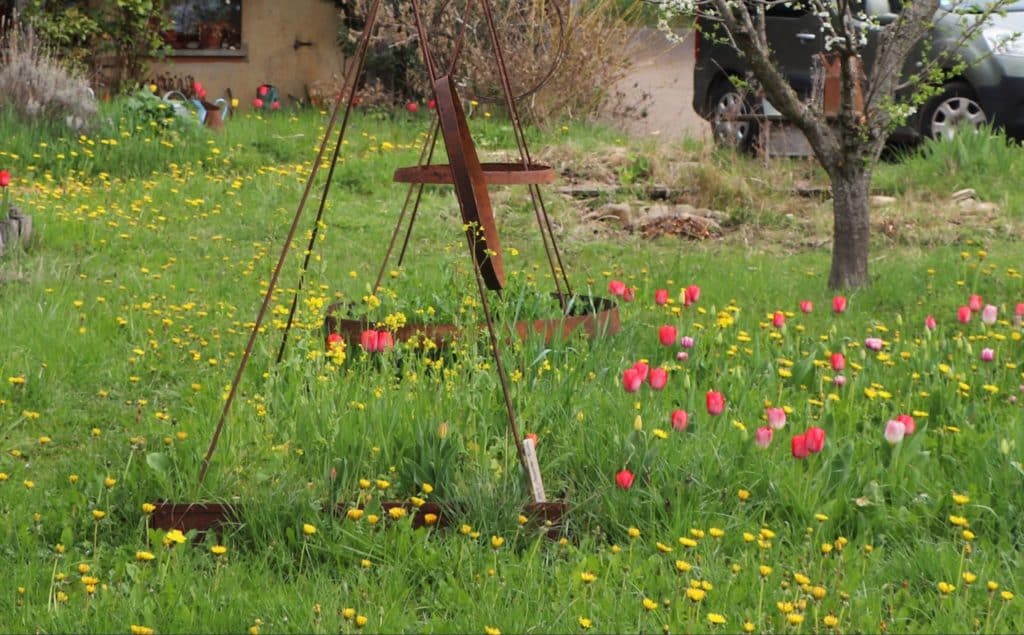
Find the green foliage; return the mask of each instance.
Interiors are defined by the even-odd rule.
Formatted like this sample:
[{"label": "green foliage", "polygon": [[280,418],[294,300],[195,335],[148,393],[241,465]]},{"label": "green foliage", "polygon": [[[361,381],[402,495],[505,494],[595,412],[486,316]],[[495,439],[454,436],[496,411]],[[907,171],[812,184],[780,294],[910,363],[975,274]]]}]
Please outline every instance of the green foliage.
[{"label": "green foliage", "polygon": [[112,54],[117,61],[113,87],[115,91],[129,91],[137,87],[144,77],[149,59],[160,56],[167,50],[158,33],[165,19],[163,0],[117,0],[113,2],[87,3],[65,8],[66,3],[55,0],[28,0],[21,15],[57,55],[79,70],[95,73],[99,70],[99,60]]}]

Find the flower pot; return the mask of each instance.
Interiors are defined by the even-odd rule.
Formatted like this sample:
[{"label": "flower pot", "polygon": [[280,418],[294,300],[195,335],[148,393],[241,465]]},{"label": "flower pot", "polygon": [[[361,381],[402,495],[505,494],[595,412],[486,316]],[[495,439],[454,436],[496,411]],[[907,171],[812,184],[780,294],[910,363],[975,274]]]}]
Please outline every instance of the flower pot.
[{"label": "flower pot", "polygon": [[206,127],[215,130],[221,130],[223,127],[223,115],[219,106],[213,103],[204,100],[200,102],[205,112],[205,116],[203,122]]},{"label": "flower pot", "polygon": [[166,530],[177,529],[183,532],[194,530],[201,533],[211,530],[219,530],[224,524],[237,523],[240,519],[239,509],[235,506],[219,503],[184,503],[156,502],[156,508],[149,516],[149,528]]},{"label": "flower pot", "polygon": [[548,528],[545,533],[547,538],[554,540],[561,538],[565,532],[563,519],[568,510],[568,503],[564,501],[547,501],[529,503],[525,506],[523,512],[532,524]]}]

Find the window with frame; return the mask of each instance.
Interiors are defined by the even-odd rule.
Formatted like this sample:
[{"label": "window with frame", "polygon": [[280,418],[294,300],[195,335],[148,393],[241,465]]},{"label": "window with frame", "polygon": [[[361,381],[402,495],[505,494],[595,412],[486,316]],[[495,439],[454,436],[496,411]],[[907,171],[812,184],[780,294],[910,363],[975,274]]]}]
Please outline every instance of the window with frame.
[{"label": "window with frame", "polygon": [[239,50],[242,44],[242,0],[168,0],[166,4],[167,24],[162,34],[165,41],[172,49],[204,51],[221,50]]}]

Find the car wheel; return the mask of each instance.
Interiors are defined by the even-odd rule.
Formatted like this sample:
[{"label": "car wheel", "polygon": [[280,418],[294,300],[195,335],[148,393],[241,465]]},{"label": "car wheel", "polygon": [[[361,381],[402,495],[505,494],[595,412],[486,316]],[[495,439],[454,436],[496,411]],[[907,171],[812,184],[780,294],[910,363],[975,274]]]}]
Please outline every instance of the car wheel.
[{"label": "car wheel", "polygon": [[748,97],[728,80],[723,80],[716,83],[709,96],[708,102],[713,138],[718,146],[746,150],[751,148],[757,133],[757,121],[742,118],[753,114],[754,110]]},{"label": "car wheel", "polygon": [[938,139],[951,139],[962,129],[975,130],[981,125],[987,123],[987,118],[970,86],[962,82],[953,82],[943,87],[942,91],[927,101],[921,111],[921,136]]}]

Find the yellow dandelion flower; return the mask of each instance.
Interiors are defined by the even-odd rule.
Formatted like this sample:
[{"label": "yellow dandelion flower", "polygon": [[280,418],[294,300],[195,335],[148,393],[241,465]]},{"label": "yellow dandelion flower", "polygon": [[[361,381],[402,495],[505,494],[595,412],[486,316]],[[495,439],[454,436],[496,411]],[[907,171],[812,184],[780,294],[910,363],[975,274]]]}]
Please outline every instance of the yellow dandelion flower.
[{"label": "yellow dandelion flower", "polygon": [[713,527],[708,530],[709,535],[710,535],[714,538],[723,538],[726,532],[720,528]]},{"label": "yellow dandelion flower", "polygon": [[940,581],[937,585],[938,590],[944,595],[947,595],[951,593],[956,590],[956,587],[953,585],[944,581]]},{"label": "yellow dandelion flower", "polygon": [[156,505],[147,502],[142,504],[141,508],[144,514],[150,514],[156,510]]},{"label": "yellow dandelion flower", "polygon": [[423,518],[423,521],[425,525],[431,526],[436,524],[438,519],[438,515],[434,513],[426,513]]},{"label": "yellow dandelion flower", "polygon": [[349,520],[356,521],[360,520],[364,514],[364,510],[357,508],[351,508],[346,511],[346,516]]},{"label": "yellow dandelion flower", "polygon": [[976,538],[976,534],[972,531],[968,529],[964,529],[961,533],[964,540],[969,542],[974,540]]},{"label": "yellow dandelion flower", "polygon": [[815,600],[822,600],[827,595],[827,591],[824,587],[820,586],[813,586],[810,592],[812,596]]},{"label": "yellow dandelion flower", "polygon": [[694,603],[698,603],[704,600],[707,592],[699,588],[689,587],[686,591],[686,597]]},{"label": "yellow dandelion flower", "polygon": [[351,620],[355,617],[356,613],[354,608],[347,607],[342,609],[342,614],[343,618],[347,620]]},{"label": "yellow dandelion flower", "polygon": [[503,537],[495,535],[491,535],[490,543],[493,549],[498,549],[502,547],[505,541]]},{"label": "yellow dandelion flower", "polygon": [[95,520],[101,520],[106,516],[106,512],[98,509],[94,509],[91,513]]},{"label": "yellow dandelion flower", "polygon": [[831,613],[830,613],[824,617],[822,621],[825,626],[830,629],[834,629],[838,626],[839,622],[838,617]]},{"label": "yellow dandelion flower", "polygon": [[756,629],[756,625],[749,621],[745,621],[742,626],[743,633],[753,633]]},{"label": "yellow dandelion flower", "polygon": [[675,568],[680,572],[688,572],[692,569],[692,565],[684,560],[675,560]]},{"label": "yellow dandelion flower", "polygon": [[997,590],[1000,586],[998,582],[991,580],[989,580],[986,585],[986,587],[989,592],[993,592]]},{"label": "yellow dandelion flower", "polygon": [[355,625],[359,628],[363,628],[368,622],[368,618],[363,615],[357,615],[355,619]]},{"label": "yellow dandelion flower", "polygon": [[373,525],[377,524],[379,521],[379,516],[375,514],[369,514],[366,516],[366,520],[368,524]]},{"label": "yellow dandelion flower", "polygon": [[371,560],[367,559],[361,559],[360,564],[361,568],[368,569],[372,567],[372,563]]},{"label": "yellow dandelion flower", "polygon": [[652,611],[658,608],[658,603],[651,599],[644,596],[642,603],[643,607],[648,611]]},{"label": "yellow dandelion flower", "polygon": [[148,551],[137,551],[135,555],[137,561],[143,562],[147,562],[153,560],[156,556],[154,554]]},{"label": "yellow dandelion flower", "polygon": [[303,534],[307,536],[311,536],[317,533],[317,528],[313,525],[308,523],[304,523],[302,528]]},{"label": "yellow dandelion flower", "polygon": [[955,526],[962,527],[969,527],[969,522],[965,517],[956,515],[950,515],[948,519],[950,523]]},{"label": "yellow dandelion flower", "polygon": [[741,502],[745,502],[749,500],[751,494],[748,490],[744,489],[737,490],[737,496]]},{"label": "yellow dandelion flower", "polygon": [[580,577],[583,582],[587,584],[594,582],[597,578],[596,574],[589,572],[581,572]]},{"label": "yellow dandelion flower", "polygon": [[388,514],[392,520],[398,520],[402,518],[407,515],[407,511],[402,507],[395,506],[397,507],[392,507],[388,510]]},{"label": "yellow dandelion flower", "polygon": [[1010,591],[1005,590],[1000,593],[1001,600],[1005,601],[1009,601],[1013,599],[1014,598],[1014,594]]},{"label": "yellow dandelion flower", "polygon": [[792,625],[796,626],[802,624],[804,620],[804,615],[799,613],[793,613],[787,614],[787,621]]},{"label": "yellow dandelion flower", "polygon": [[586,617],[580,616],[578,619],[578,623],[580,627],[584,629],[588,629],[592,628],[593,624],[592,620]]},{"label": "yellow dandelion flower", "polygon": [[109,489],[115,486],[117,482],[117,480],[109,476],[105,478],[104,482],[104,486]]},{"label": "yellow dandelion flower", "polygon": [[640,537],[641,533],[639,529],[635,527],[629,527],[627,531],[629,537],[634,539]]},{"label": "yellow dandelion flower", "polygon": [[687,537],[680,537],[679,542],[682,546],[690,548],[694,548],[698,545],[697,541],[691,538]]},{"label": "yellow dandelion flower", "polygon": [[215,555],[220,556],[226,554],[229,549],[225,546],[220,544],[211,546],[210,551]]},{"label": "yellow dandelion flower", "polygon": [[721,614],[717,613],[709,613],[706,617],[708,622],[713,625],[721,625],[725,624],[727,620],[725,616]]},{"label": "yellow dandelion flower", "polygon": [[141,625],[131,624],[130,629],[131,635],[154,635],[154,629]]},{"label": "yellow dandelion flower", "polygon": [[974,583],[977,579],[977,575],[969,571],[965,571],[962,575],[962,579],[963,579],[965,583],[969,585]]},{"label": "yellow dandelion flower", "polygon": [[766,565],[760,565],[758,570],[761,577],[768,577],[773,571],[773,567]]},{"label": "yellow dandelion flower", "polygon": [[182,544],[186,542],[186,538],[183,532],[177,529],[170,529],[165,535],[162,540],[162,543],[166,546],[172,546],[175,544]]},{"label": "yellow dandelion flower", "polygon": [[500,629],[487,625],[484,629],[485,635],[501,635]]},{"label": "yellow dandelion flower", "polygon": [[656,547],[660,552],[665,553],[671,553],[673,548],[661,542],[657,542]]}]

